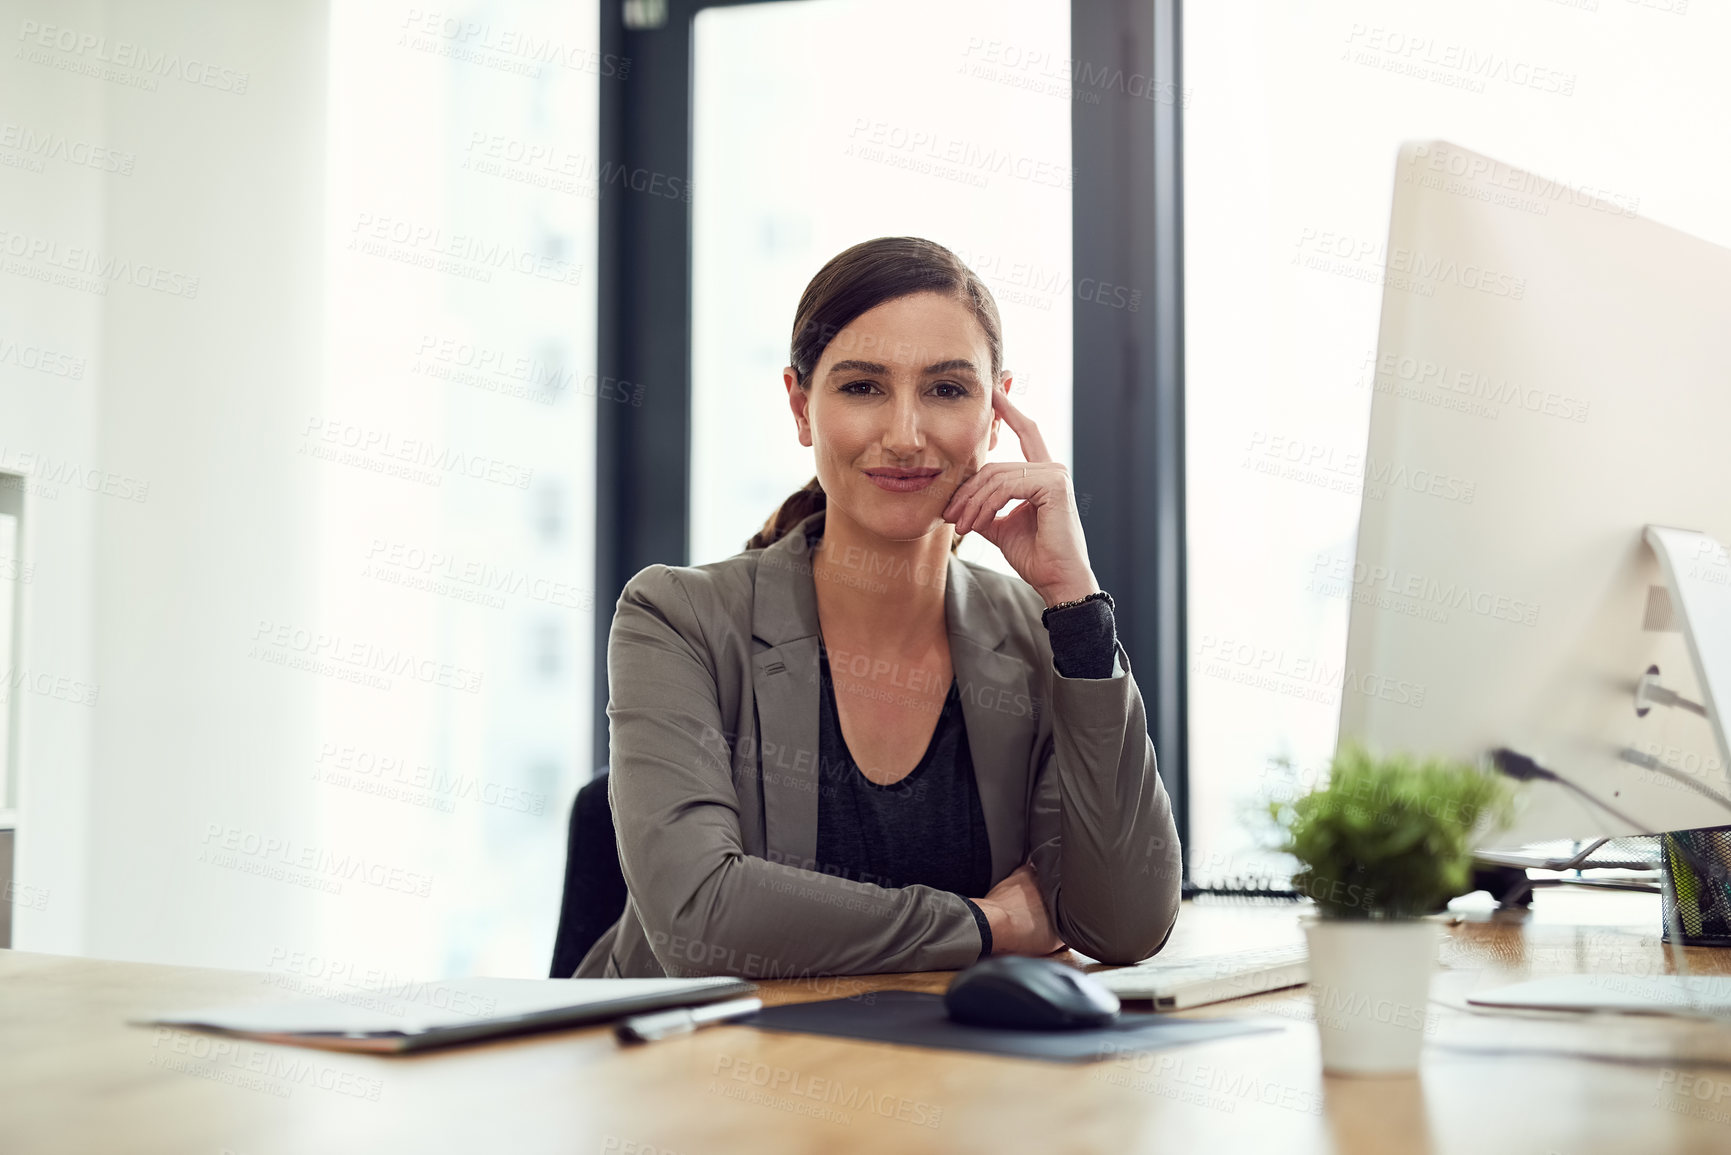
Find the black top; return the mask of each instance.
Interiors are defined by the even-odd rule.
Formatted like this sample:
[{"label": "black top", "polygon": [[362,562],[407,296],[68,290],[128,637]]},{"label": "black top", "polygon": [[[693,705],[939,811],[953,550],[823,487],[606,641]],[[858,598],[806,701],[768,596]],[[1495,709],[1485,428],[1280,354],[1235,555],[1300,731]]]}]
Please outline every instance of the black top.
[{"label": "black top", "polygon": [[[924,754],[911,773],[889,786],[873,783],[859,770],[841,732],[826,648],[820,643],[819,807],[816,855],[825,872],[889,888],[923,884],[955,893],[967,902],[981,934],[983,959],[992,953],[991,929],[983,913],[968,895],[984,896],[992,885],[990,848],[967,736],[959,689],[954,677]],[[1067,678],[1104,678],[1112,675],[1116,644],[1113,612],[1101,599],[1050,614],[1048,628],[1056,670]]]},{"label": "black top", "polygon": [[961,895],[983,895],[990,889],[991,857],[957,686],[953,678],[924,755],[909,774],[888,786],[872,782],[860,771],[841,733],[827,651],[820,647],[820,716],[818,858],[829,872],[843,866],[845,876],[891,889],[921,883]]}]

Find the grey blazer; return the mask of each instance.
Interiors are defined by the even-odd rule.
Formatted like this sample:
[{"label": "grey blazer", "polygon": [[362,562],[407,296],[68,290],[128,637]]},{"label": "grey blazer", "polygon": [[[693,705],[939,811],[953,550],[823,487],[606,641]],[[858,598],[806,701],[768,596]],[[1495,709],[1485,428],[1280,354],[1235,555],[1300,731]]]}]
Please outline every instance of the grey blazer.
[{"label": "grey blazer", "polygon": [[[630,580],[618,601],[608,646],[611,803],[628,897],[622,917],[589,949],[573,977],[736,975],[759,978],[957,969],[975,962],[983,945],[975,920],[960,896],[923,885],[886,888],[840,876],[815,860],[819,800],[819,655],[811,541],[823,532],[820,511],[769,547],[698,567],[647,566]],[[1128,963],[1152,956],[1167,940],[1180,903],[1180,853],[1169,799],[1158,776],[1142,699],[1120,644],[1112,678],[1071,680],[1055,672],[1038,594],[1022,580],[952,556],[946,562],[945,609],[951,653],[990,846],[993,884],[1030,858],[1056,932],[1075,950],[1103,962]],[[841,569],[842,580],[877,583],[869,557]]]}]

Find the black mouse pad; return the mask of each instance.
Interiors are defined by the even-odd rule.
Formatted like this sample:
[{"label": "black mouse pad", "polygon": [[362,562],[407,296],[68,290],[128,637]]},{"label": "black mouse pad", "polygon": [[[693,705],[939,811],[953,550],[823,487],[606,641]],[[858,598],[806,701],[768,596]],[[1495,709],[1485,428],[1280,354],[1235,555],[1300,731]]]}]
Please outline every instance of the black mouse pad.
[{"label": "black mouse pad", "polygon": [[1253,1025],[1236,1020],[1187,1020],[1147,1013],[1121,1012],[1118,1021],[1107,1027],[1044,1031],[986,1028],[950,1021],[941,995],[889,989],[849,998],[775,1006],[732,1021],[763,1029],[1068,1062],[1100,1060],[1125,1051],[1145,1051],[1237,1035],[1280,1030],[1279,1026]]}]

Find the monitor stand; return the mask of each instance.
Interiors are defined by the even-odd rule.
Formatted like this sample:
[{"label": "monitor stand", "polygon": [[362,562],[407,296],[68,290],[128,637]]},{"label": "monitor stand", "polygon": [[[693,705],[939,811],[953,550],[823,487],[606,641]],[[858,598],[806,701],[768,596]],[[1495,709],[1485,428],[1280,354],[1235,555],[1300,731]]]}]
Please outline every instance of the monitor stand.
[{"label": "monitor stand", "polygon": [[[1642,717],[1656,707],[1686,710],[1709,721],[1722,766],[1731,767],[1731,745],[1727,741],[1723,710],[1731,704],[1731,557],[1722,543],[1700,532],[1647,524],[1643,537],[1657,559],[1669,604],[1649,604],[1646,628],[1681,632],[1696,672],[1701,702],[1693,701],[1665,685],[1657,666],[1650,666],[1635,682],[1635,709]],[[1503,909],[1530,904],[1534,887],[1562,885],[1597,885],[1614,889],[1660,891],[1655,883],[1633,880],[1531,879],[1528,870],[1562,871],[1604,867],[1656,871],[1661,867],[1656,850],[1652,861],[1594,861],[1610,838],[1569,845],[1559,854],[1478,851],[1474,856],[1475,886],[1490,891]],[[1621,752],[1625,762],[1666,774],[1724,806],[1725,796],[1645,753],[1629,748]]]},{"label": "monitor stand", "polygon": [[1683,634],[1696,671],[1701,702],[1690,701],[1662,685],[1657,668],[1650,667],[1637,686],[1636,710],[1642,715],[1655,706],[1685,709],[1705,717],[1713,730],[1722,766],[1731,766],[1731,744],[1727,743],[1724,709],[1731,705],[1731,560],[1724,545],[1707,535],[1693,531],[1650,525],[1645,528],[1645,539],[1657,558],[1670,596],[1674,626]]}]

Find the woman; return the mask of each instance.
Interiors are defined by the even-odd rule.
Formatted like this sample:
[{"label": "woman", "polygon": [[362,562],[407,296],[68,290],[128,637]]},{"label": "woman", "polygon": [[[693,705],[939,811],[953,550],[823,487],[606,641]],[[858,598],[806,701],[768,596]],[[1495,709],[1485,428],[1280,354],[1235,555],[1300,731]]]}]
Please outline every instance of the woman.
[{"label": "woman", "polygon": [[[1009,400],[998,314],[986,286],[946,248],[918,238],[879,238],[843,251],[816,274],[800,300],[784,382],[801,444],[814,449],[818,472],[734,558],[700,567],[648,566],[624,587],[609,640],[610,797],[629,897],[622,917],[583,958],[575,977],[725,974],[769,978],[961,968],[991,954],[1045,955],[1067,945],[1102,962],[1134,963],[1163,947],[1179,907],[1179,847],[1136,685],[1114,631],[1111,600],[1094,582],[1067,468],[1051,460],[1036,426]],[[971,531],[997,546],[1020,580],[954,557],[955,546]],[[1024,463],[985,463],[1005,422],[1020,440]]]}]

